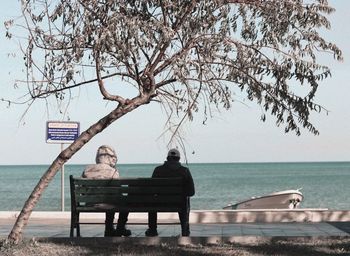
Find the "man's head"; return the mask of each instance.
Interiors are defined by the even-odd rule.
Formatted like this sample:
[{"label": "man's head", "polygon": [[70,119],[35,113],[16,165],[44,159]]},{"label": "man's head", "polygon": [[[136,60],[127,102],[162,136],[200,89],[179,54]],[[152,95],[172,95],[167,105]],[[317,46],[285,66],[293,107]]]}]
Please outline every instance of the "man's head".
[{"label": "man's head", "polygon": [[179,161],[180,159],[180,153],[177,149],[173,148],[175,149],[170,149],[167,156],[167,160],[169,161],[173,160],[174,161]]},{"label": "man's head", "polygon": [[96,154],[96,163],[99,164],[99,163],[106,164],[114,168],[117,162],[117,157],[114,149],[111,147],[107,145],[103,145],[99,147]]}]

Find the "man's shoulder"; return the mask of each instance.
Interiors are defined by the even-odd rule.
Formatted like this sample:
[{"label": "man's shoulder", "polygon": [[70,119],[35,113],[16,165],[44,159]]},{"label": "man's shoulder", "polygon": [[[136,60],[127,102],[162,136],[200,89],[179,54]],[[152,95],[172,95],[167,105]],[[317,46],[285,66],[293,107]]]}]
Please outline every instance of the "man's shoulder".
[{"label": "man's shoulder", "polygon": [[189,168],[183,165],[179,162],[178,165],[178,169],[181,170],[185,171],[189,171]]},{"label": "man's shoulder", "polygon": [[165,168],[165,164],[160,165],[156,166],[154,170],[161,169]]},{"label": "man's shoulder", "polygon": [[163,168],[164,170],[164,166],[162,165],[158,165],[160,166],[156,166],[154,169],[153,174],[158,172],[162,170]]}]

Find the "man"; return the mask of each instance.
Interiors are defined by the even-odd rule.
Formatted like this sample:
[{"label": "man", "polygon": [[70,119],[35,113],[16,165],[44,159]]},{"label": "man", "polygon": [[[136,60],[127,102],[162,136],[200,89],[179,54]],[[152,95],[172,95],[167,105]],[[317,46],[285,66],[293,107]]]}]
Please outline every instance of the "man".
[{"label": "man", "polygon": [[[115,179],[119,178],[119,171],[115,168],[117,161],[117,157],[114,149],[107,145],[103,145],[98,148],[96,155],[96,164],[87,166],[84,171],[82,175],[83,178],[98,179]],[[119,217],[116,231],[113,226],[114,216],[115,212],[106,212],[105,229],[104,236],[131,236],[131,231],[125,228],[126,223],[128,218],[128,212],[123,212],[119,213]],[[113,208],[113,205],[96,205],[96,207],[100,207],[106,209]]]},{"label": "man", "polygon": [[[156,167],[152,175],[153,178],[182,177],[184,181],[184,190],[185,194],[184,201],[184,210],[178,213],[181,224],[182,236],[190,236],[189,220],[190,206],[190,202],[189,198],[195,194],[194,182],[189,169],[181,165],[180,161],[180,152],[176,149],[171,149],[168,153],[167,160],[163,165]],[[145,233],[146,236],[158,236],[157,227],[157,212],[149,212],[149,229]]]}]

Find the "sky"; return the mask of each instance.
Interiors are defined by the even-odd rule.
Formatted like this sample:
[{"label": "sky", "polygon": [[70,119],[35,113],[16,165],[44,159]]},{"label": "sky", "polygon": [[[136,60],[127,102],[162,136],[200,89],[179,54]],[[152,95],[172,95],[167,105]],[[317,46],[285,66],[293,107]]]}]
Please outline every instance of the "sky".
[{"label": "sky", "polygon": [[[326,60],[332,71],[332,77],[320,83],[316,101],[329,110],[329,114],[313,114],[311,119],[321,134],[316,136],[306,130],[302,130],[302,136],[297,136],[293,133],[285,134],[283,127],[276,127],[274,117],[267,115],[267,122],[260,122],[261,108],[249,102],[235,102],[229,111],[214,112],[213,118],[202,124],[202,115],[198,114],[193,122],[189,122],[183,127],[188,163],[249,162],[299,162],[322,161],[350,161],[350,111],[349,88],[350,74],[350,37],[349,18],[350,1],[338,0],[329,0],[330,4],[338,10],[329,17],[333,28],[326,33],[326,38],[337,44],[343,50],[344,62],[337,62],[330,58]],[[108,144],[115,148],[120,163],[162,163],[166,158],[168,137],[162,135],[165,130],[166,115],[155,102],[142,107],[120,119],[94,138],[69,160],[68,164],[84,164],[93,163],[98,146]],[[61,116],[54,108],[47,112],[44,102],[34,105],[22,120],[21,118],[26,108],[22,105],[8,105],[0,100],[0,165],[50,164],[60,152],[61,144],[46,144],[46,121],[51,120],[61,120]],[[0,98],[16,99],[21,96],[20,90],[13,88],[14,80],[23,78],[23,62],[18,54],[19,46],[12,41],[6,39],[4,25],[0,29]],[[81,130],[85,130],[115,107],[112,103],[107,104],[98,97],[95,84],[90,87],[81,89],[78,96],[69,106],[69,118],[80,123]],[[1,23],[19,15],[20,9],[19,1],[4,1],[0,13]]]}]

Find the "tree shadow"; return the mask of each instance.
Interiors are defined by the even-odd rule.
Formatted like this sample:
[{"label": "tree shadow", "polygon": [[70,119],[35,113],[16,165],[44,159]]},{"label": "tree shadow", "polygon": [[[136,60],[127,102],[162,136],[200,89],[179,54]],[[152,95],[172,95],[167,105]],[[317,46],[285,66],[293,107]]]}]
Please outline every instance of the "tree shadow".
[{"label": "tree shadow", "polygon": [[[247,252],[252,253],[259,255],[268,255],[291,256],[300,256],[304,255],[311,256],[346,256],[350,255],[350,237],[336,237],[328,238],[324,238],[272,238],[270,242],[271,243],[267,243],[255,245],[238,245],[241,247]],[[262,252],[264,254],[257,254]]]},{"label": "tree shadow", "polygon": [[271,238],[268,242],[234,243],[230,243],[206,245],[200,244],[178,245],[178,241],[175,237],[166,239],[162,238],[143,239],[135,238],[110,238],[96,237],[94,238],[41,238],[24,241],[18,245],[10,245],[0,240],[0,255],[12,256],[15,255],[38,256],[49,255],[85,255],[89,256],[100,255],[108,256],[117,255],[123,255],[134,256],[138,255],[157,256],[176,256],[180,255],[193,256],[215,256],[250,255],[259,256],[257,255],[302,256],[343,256],[350,255],[350,237],[296,238],[285,238],[281,237]]},{"label": "tree shadow", "polygon": [[233,243],[206,245],[199,244],[185,245],[178,245],[176,238],[171,238],[162,242],[164,240],[153,240],[155,243],[143,243],[146,241],[152,241],[152,240],[123,238],[119,239],[98,238],[86,239],[65,239],[48,240],[54,244],[64,243],[64,246],[68,245],[78,251],[84,251],[84,255],[150,255],[155,256],[162,255],[166,256],[181,255],[191,256],[242,255],[268,255],[291,256],[343,256],[350,255],[350,237],[340,237],[308,238],[271,238],[270,242],[260,243]]}]

